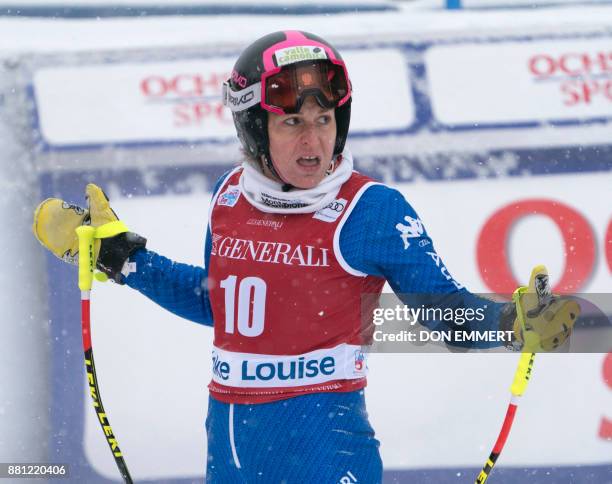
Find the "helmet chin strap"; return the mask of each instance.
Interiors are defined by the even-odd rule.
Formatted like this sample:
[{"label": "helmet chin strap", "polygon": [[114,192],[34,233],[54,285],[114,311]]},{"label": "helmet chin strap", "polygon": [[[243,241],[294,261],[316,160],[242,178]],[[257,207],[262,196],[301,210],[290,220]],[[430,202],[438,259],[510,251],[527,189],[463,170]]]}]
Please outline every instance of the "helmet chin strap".
[{"label": "helmet chin strap", "polygon": [[265,165],[275,177],[276,177],[283,183],[282,188],[282,192],[287,192],[291,190],[291,189],[295,187],[291,184],[285,181],[276,168],[270,156],[266,154],[262,154],[262,159]]}]

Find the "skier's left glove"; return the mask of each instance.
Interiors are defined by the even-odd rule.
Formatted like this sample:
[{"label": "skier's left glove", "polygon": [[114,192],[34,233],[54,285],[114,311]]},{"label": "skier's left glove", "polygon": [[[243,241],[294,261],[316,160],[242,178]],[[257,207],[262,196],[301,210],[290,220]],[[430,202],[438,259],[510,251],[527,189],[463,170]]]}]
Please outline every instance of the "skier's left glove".
[{"label": "skier's left glove", "polygon": [[553,351],[565,343],[569,337],[580,312],[580,305],[573,299],[569,297],[562,297],[552,294],[549,283],[549,278],[545,266],[540,265],[533,268],[528,286],[518,288],[513,295],[513,303],[509,304],[502,319],[501,325],[502,329],[512,329],[514,333],[514,348],[527,352]]},{"label": "skier's left glove", "polygon": [[94,250],[94,257],[97,269],[119,284],[123,284],[123,269],[130,256],[137,250],[146,246],[146,239],[134,233],[128,232],[124,225],[119,223],[118,218],[109,205],[109,200],[101,189],[96,184],[88,184],[86,188],[86,197],[88,204],[88,210],[55,198],[44,200],[37,208],[34,214],[33,231],[39,242],[59,258],[66,262],[73,264],[78,264],[78,239],[74,230],[81,225],[90,225],[101,230],[110,229],[110,234],[116,234],[109,237],[95,239]]}]

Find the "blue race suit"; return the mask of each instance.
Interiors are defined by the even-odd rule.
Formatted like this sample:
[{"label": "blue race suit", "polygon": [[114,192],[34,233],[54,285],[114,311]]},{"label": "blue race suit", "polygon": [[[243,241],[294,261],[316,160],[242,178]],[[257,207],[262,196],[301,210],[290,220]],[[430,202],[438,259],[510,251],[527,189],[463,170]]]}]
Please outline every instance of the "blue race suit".
[{"label": "blue race suit", "polygon": [[[378,450],[379,444],[368,421],[363,390],[341,393],[313,393],[268,403],[250,404],[223,403],[210,397],[207,424],[208,440],[207,481],[216,483],[263,482],[359,482],[376,483],[382,481],[382,466]],[[411,250],[407,252],[396,225],[407,217],[418,220],[416,212],[398,191],[384,185],[369,186],[360,198],[341,230],[339,242],[341,252],[349,266],[365,274],[386,278],[396,294],[437,294],[460,295],[463,306],[475,307],[484,303],[479,296],[471,294],[452,278],[436,253],[432,242],[425,230],[417,237],[410,239]],[[174,314],[204,325],[213,326],[213,320],[207,286],[207,272],[212,246],[210,228],[206,236],[203,268],[175,262],[148,250],[139,250],[131,258],[138,270],[126,277],[126,283]],[[485,319],[461,329],[499,330],[499,318],[503,305],[487,302],[490,308]],[[482,348],[500,345],[496,342],[479,341],[468,346]],[[224,176],[217,184],[215,191],[221,186]]]}]

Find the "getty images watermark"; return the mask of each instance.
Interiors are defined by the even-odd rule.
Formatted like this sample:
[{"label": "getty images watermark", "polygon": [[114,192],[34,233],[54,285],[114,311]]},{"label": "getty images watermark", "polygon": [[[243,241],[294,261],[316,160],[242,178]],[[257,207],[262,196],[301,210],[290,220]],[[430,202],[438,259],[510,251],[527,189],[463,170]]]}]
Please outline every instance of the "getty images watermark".
[{"label": "getty images watermark", "polygon": [[[469,342],[500,342],[506,344],[512,343],[514,331],[510,330],[492,330],[460,329],[467,323],[481,323],[486,320],[488,303],[475,308],[471,307],[465,308],[436,308],[421,306],[415,308],[401,304],[385,308],[374,308],[372,321],[375,326],[372,337],[374,342],[406,342],[419,343],[438,342],[451,344]],[[442,324],[452,323],[456,328],[446,329],[425,329],[415,328],[419,324],[427,327],[433,323],[437,328]],[[399,331],[387,331],[390,324],[384,329],[380,327],[386,323],[394,323],[401,325],[407,325],[411,329],[399,329]]]},{"label": "getty images watermark", "polygon": [[[366,294],[362,298],[362,328],[361,337],[365,351],[383,353],[466,352],[478,351],[497,352],[520,348],[513,326],[516,315],[513,304],[508,304],[512,295],[476,294],[457,293],[448,295],[440,294],[404,294],[400,296],[386,293],[379,296]],[[581,314],[570,337],[554,349],[558,352],[591,353],[606,353],[612,350],[612,294],[581,294],[562,296],[578,302],[581,308]],[[550,318],[554,308],[545,308],[541,318]]]}]

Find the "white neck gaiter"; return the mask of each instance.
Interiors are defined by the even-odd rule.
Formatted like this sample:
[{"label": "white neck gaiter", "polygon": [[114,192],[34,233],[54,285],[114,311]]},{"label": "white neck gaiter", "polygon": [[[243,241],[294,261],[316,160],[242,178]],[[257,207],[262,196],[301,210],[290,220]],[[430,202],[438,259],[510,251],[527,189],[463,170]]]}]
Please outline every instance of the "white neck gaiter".
[{"label": "white neck gaiter", "polygon": [[341,187],[351,176],[353,169],[353,161],[351,153],[346,148],[342,155],[342,160],[333,173],[327,176],[315,187],[311,189],[296,189],[286,192],[282,191],[282,184],[267,177],[248,162],[243,162],[243,170],[239,183],[242,193],[251,204],[263,212],[288,214],[305,213],[313,213],[325,207],[335,199]]}]

